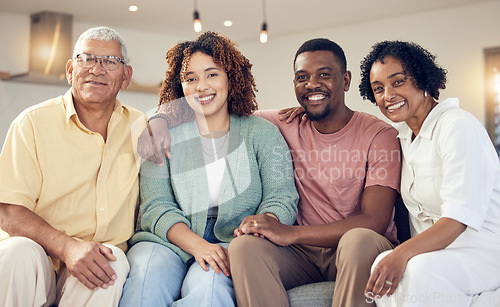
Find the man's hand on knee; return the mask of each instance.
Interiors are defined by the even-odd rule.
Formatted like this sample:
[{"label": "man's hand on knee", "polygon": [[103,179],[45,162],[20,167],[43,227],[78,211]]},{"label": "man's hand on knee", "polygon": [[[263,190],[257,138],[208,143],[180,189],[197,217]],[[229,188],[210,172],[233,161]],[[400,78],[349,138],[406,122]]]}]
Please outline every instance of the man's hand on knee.
[{"label": "man's hand on knee", "polygon": [[114,271],[108,261],[116,261],[116,258],[113,254],[111,249],[100,243],[94,242],[83,242],[73,241],[67,248],[63,259],[61,259],[66,265],[67,270],[70,273],[89,289],[93,290],[97,290],[99,287],[105,289],[114,284],[114,281],[117,277]]}]

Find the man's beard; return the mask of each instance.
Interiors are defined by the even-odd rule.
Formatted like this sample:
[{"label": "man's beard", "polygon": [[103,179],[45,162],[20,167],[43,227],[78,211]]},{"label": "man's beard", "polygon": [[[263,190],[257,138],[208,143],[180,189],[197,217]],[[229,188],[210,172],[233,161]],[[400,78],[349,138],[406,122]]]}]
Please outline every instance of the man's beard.
[{"label": "man's beard", "polygon": [[323,119],[327,117],[330,113],[331,109],[329,104],[327,104],[324,109],[320,111],[315,113],[311,113],[307,108],[308,107],[304,107],[305,111],[306,114],[309,120],[314,121],[318,121]]}]

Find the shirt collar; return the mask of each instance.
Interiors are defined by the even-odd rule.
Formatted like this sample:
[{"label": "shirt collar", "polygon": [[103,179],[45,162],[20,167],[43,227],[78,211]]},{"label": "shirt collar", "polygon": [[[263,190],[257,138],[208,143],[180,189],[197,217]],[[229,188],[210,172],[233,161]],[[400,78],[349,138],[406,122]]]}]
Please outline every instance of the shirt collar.
[{"label": "shirt collar", "polygon": [[[77,122],[79,122],[79,121],[73,101],[72,92],[72,88],[71,88],[64,94],[63,99],[66,112],[66,121],[68,125],[69,125],[71,121],[70,119],[74,116]],[[116,100],[115,105],[113,113],[123,114],[130,118],[130,112],[129,108],[125,105],[121,103],[122,102],[117,99]]]},{"label": "shirt collar", "polygon": [[412,132],[405,122],[396,122],[398,123],[393,123],[393,125],[396,129],[398,132],[398,133],[397,137],[400,139],[410,139],[411,137]]},{"label": "shirt collar", "polygon": [[116,99],[115,105],[114,112],[118,112],[121,114],[123,114],[129,118],[130,118],[130,112],[129,107],[123,104],[120,100]]},{"label": "shirt collar", "polygon": [[68,125],[69,125],[71,117],[73,116],[77,117],[76,110],[74,107],[73,102],[71,88],[64,94],[63,99],[64,105],[66,113],[66,121]]},{"label": "shirt collar", "polygon": [[[440,115],[447,109],[459,106],[459,102],[458,98],[448,98],[441,102],[436,105],[430,112],[425,119],[419,132],[418,137],[426,138],[431,140],[434,129],[437,124]],[[412,131],[404,121],[400,123],[395,123],[394,127],[399,131],[398,138],[403,139],[410,139],[412,135]]]}]

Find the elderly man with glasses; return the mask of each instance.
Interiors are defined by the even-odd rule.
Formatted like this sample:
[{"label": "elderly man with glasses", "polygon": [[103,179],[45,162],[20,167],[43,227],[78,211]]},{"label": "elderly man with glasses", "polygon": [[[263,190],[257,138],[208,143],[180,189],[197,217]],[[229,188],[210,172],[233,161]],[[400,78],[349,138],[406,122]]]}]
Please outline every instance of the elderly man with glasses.
[{"label": "elderly man with glasses", "polygon": [[134,232],[134,220],[138,195],[138,165],[132,139],[132,126],[137,124],[140,132],[145,126],[145,115],[117,101],[117,93],[131,82],[132,69],[128,62],[126,48],[122,38],[115,30],[104,27],[90,28],[81,35],[76,43],[73,56],[66,64],[66,76],[71,87],[65,94],[28,108],[15,119],[9,130],[0,158],[0,306],[49,306],[55,304],[62,306],[116,306],[120,299],[122,287],[130,269],[125,256],[126,242]]}]

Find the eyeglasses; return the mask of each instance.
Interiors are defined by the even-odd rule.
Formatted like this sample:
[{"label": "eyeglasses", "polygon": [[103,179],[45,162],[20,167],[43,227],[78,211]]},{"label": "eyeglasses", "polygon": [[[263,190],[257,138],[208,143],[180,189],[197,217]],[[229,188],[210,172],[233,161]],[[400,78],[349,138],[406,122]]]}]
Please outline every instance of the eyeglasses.
[{"label": "eyeglasses", "polygon": [[126,64],[124,60],[119,57],[113,56],[106,56],[98,57],[94,55],[90,54],[77,54],[76,57],[78,63],[80,67],[85,68],[92,68],[97,62],[99,59],[102,66],[105,70],[111,70],[109,71],[116,70],[120,65],[120,63]]}]

